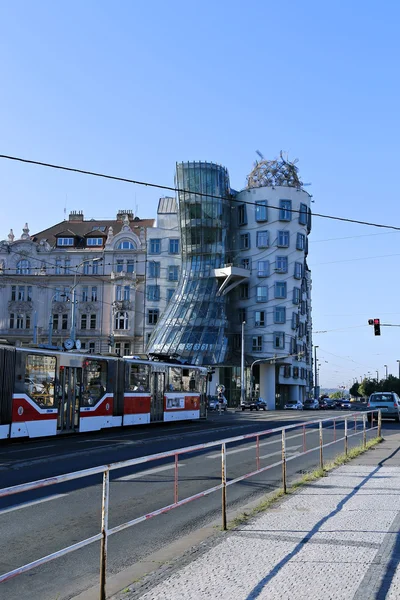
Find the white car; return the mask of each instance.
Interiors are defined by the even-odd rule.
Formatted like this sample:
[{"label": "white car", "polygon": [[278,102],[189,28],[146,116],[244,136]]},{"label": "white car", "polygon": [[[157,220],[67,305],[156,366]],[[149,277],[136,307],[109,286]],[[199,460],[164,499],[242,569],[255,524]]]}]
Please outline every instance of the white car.
[{"label": "white car", "polygon": [[30,394],[39,393],[43,393],[45,389],[43,384],[36,382],[32,379],[28,377],[25,377],[25,385],[28,389]]},{"label": "white car", "polygon": [[293,401],[294,402],[288,402],[288,403],[284,405],[284,409],[287,410],[303,410],[303,405],[301,402],[297,402]]}]

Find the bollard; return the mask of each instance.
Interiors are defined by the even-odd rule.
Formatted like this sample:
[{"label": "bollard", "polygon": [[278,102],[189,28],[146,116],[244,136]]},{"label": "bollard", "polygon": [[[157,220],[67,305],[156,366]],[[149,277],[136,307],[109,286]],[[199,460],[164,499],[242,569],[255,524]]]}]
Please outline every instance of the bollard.
[{"label": "bollard", "polygon": [[257,434],[256,439],[256,469],[259,470],[260,468],[260,458],[259,441],[259,437]]},{"label": "bollard", "polygon": [[345,446],[345,455],[347,458],[348,452],[348,427],[347,418],[345,418],[345,434],[344,438]]},{"label": "bollard", "polygon": [[101,531],[102,535],[100,553],[100,594],[99,596],[100,600],[106,600],[106,579],[107,557],[107,546],[108,524],[109,493],[109,471],[108,469],[104,471],[103,480],[102,507],[102,512]]},{"label": "bollard", "polygon": [[176,504],[178,501],[178,456],[179,455],[175,454],[174,477],[174,503]]},{"label": "bollard", "polygon": [[283,428],[282,433],[282,477],[283,491],[285,495],[287,492],[287,483],[286,462],[286,440],[285,431]]},{"label": "bollard", "polygon": [[366,449],[367,440],[366,423],[366,416],[367,415],[363,414],[363,448]]},{"label": "bollard", "polygon": [[221,449],[221,469],[222,491],[222,528],[225,532],[227,529],[227,515],[226,506],[227,502],[226,485],[226,445],[227,444],[223,443]]},{"label": "bollard", "polygon": [[323,470],[323,436],[322,421],[320,421],[319,424],[319,436],[320,456],[320,469]]},{"label": "bollard", "polygon": [[378,429],[377,434],[378,432],[378,437],[381,437],[382,429],[382,417],[381,410],[379,410],[378,413]]}]

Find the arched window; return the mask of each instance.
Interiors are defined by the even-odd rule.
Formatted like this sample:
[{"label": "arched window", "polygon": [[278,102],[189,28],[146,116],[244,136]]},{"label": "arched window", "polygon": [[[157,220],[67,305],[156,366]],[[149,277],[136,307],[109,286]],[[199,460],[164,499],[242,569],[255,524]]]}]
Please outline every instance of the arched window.
[{"label": "arched window", "polygon": [[129,321],[128,314],[129,313],[121,311],[116,313],[115,320],[115,329],[118,330],[127,330],[129,325]]},{"label": "arched window", "polygon": [[123,240],[118,244],[117,249],[120,250],[132,250],[136,249],[136,247],[134,243],[128,240]]},{"label": "arched window", "polygon": [[17,274],[23,274],[25,275],[30,274],[30,264],[28,260],[24,259],[19,261],[18,261],[16,270]]}]

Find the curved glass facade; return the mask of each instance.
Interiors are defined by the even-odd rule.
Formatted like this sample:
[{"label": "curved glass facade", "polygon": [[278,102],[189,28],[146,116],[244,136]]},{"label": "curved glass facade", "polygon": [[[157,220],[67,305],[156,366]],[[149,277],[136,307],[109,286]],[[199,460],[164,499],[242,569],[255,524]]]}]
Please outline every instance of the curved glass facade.
[{"label": "curved glass facade", "polygon": [[[226,355],[228,342],[227,335],[226,297],[217,295],[219,285],[213,270],[225,265],[228,252],[227,243],[231,211],[229,198],[230,190],[228,173],[225,167],[205,162],[188,162],[176,164],[176,185],[178,189],[178,205],[182,253],[182,263],[180,279],[175,293],[158,323],[149,341],[147,349],[149,353],[165,355],[177,355],[182,359],[197,365],[222,363]],[[199,193],[208,195],[202,197]]]}]

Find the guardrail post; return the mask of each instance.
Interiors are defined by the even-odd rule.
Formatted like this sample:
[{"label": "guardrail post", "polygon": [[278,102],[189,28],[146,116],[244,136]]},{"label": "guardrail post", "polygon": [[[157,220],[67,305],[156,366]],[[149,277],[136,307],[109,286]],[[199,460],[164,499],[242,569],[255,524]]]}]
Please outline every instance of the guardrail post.
[{"label": "guardrail post", "polygon": [[227,529],[227,525],[226,502],[227,498],[226,491],[226,444],[222,442],[221,451],[221,468],[222,490],[222,528],[225,532]]},{"label": "guardrail post", "polygon": [[382,414],[380,409],[378,412],[378,437],[381,437],[382,429]]},{"label": "guardrail post", "polygon": [[259,470],[260,466],[260,459],[259,442],[259,437],[257,434],[256,439],[256,469]]},{"label": "guardrail post", "polygon": [[371,429],[375,428],[374,427],[374,411],[372,411],[371,414]]},{"label": "guardrail post", "polygon": [[347,417],[345,417],[345,434],[344,438],[345,446],[345,455],[347,458],[348,454],[348,426]]},{"label": "guardrail post", "polygon": [[174,474],[174,499],[175,505],[178,501],[178,454],[175,454]]},{"label": "guardrail post", "polygon": [[104,471],[103,480],[102,505],[102,513],[101,532],[102,536],[101,540],[100,561],[100,594],[99,596],[100,600],[106,600],[106,580],[107,558],[107,548],[108,526],[109,498],[109,471],[108,469]]},{"label": "guardrail post", "polygon": [[320,421],[319,424],[319,433],[320,457],[320,469],[323,470],[323,434],[322,421]]},{"label": "guardrail post", "polygon": [[355,430],[355,434],[357,431],[357,415],[355,415],[354,418]]},{"label": "guardrail post", "polygon": [[363,414],[363,448],[366,449],[367,439],[366,433],[367,435],[366,428],[366,416],[367,415]]},{"label": "guardrail post", "polygon": [[333,420],[334,437],[334,442],[336,442],[336,436],[337,438],[336,431],[336,419]]},{"label": "guardrail post", "polygon": [[286,459],[286,438],[285,431],[283,428],[282,433],[282,477],[283,491],[285,495],[287,492],[287,480]]},{"label": "guardrail post", "polygon": [[306,450],[306,436],[305,425],[303,425],[303,452],[307,451]]}]

